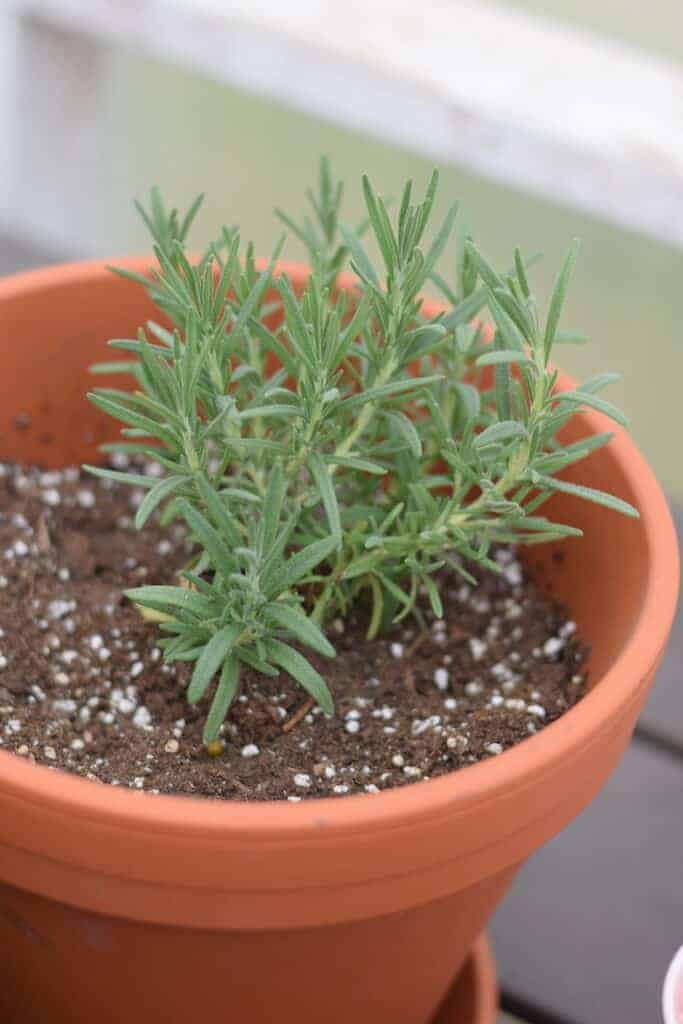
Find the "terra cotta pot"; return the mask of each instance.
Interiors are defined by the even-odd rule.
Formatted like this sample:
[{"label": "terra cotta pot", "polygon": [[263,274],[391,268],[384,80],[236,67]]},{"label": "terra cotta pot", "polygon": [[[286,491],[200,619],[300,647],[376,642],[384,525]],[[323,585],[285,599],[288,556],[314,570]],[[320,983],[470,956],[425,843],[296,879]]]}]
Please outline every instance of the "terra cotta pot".
[{"label": "terra cotta pot", "polygon": [[[201,1021],[425,1024],[441,1002],[462,962],[525,858],[569,822],[599,791],[628,743],[667,640],[678,591],[678,552],[667,504],[651,471],[627,434],[618,432],[614,442],[571,470],[570,478],[611,491],[640,508],[637,521],[562,494],[548,512],[584,529],[585,538],[562,543],[562,560],[553,557],[556,547],[531,548],[528,563],[548,590],[568,605],[591,649],[591,692],[566,715],[504,755],[440,778],[377,794],[291,803],[239,803],[148,795],[96,784],[0,751],[0,1015],[3,1021],[104,1024]],[[143,290],[92,262],[40,270],[0,281],[0,458],[55,466],[95,459],[96,445],[114,435],[117,427],[85,400],[89,365],[105,357],[107,338],[129,336],[155,312]],[[579,415],[567,431],[570,440],[606,429],[603,417],[591,411]],[[305,267],[286,266],[298,288],[305,281]]]},{"label": "terra cotta pot", "polygon": [[494,959],[487,939],[483,934],[476,941],[461,970],[432,1023],[433,1024],[495,1024],[498,1019],[498,991]]}]

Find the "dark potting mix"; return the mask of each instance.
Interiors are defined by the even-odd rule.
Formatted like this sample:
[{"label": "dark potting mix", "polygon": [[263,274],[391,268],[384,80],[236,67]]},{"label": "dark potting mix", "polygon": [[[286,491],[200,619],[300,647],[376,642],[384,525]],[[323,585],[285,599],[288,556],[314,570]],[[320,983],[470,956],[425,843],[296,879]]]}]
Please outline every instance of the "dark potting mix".
[{"label": "dark potting mix", "polygon": [[[444,615],[436,619],[426,600],[421,605],[421,625],[412,617],[373,640],[366,639],[368,612],[362,603],[345,619],[330,622],[326,630],[338,653],[335,659],[306,654],[324,676],[335,702],[335,715],[329,718],[283,670],[275,679],[245,669],[238,696],[221,731],[221,755],[211,757],[201,739],[209,698],[191,708],[185,696],[192,666],[162,661],[157,624],[145,620],[123,591],[146,584],[177,583],[177,572],[186,565],[192,549],[182,524],[161,529],[155,515],[141,532],[132,521],[144,492],[70,468],[58,472],[8,464],[0,467],[0,748],[40,764],[107,784],[145,792],[244,800],[288,800],[368,794],[436,777],[501,754],[558,719],[584,695],[586,651],[565,611],[545,598],[527,577],[513,547],[498,546],[493,554],[502,572],[474,567],[476,588],[454,572],[439,579]],[[145,461],[135,471],[156,477],[160,465]],[[126,468],[127,458],[119,455],[116,468]]]}]

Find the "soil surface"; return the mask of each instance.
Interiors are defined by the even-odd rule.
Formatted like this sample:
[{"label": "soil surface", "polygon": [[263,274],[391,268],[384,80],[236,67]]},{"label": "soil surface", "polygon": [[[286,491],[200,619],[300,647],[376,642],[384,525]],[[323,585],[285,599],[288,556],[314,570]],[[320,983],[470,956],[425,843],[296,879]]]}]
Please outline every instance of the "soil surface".
[{"label": "soil surface", "polygon": [[[285,674],[272,680],[244,671],[241,691],[224,728],[225,752],[212,759],[202,746],[201,731],[207,703],[190,708],[183,699],[190,672],[187,664],[163,664],[155,625],[145,622],[121,592],[139,584],[174,582],[174,573],[188,561],[188,547],[181,526],[164,531],[153,521],[137,533],[132,518],[143,492],[89,477],[77,469],[45,472],[29,467],[0,464],[0,749],[95,780],[147,792],[248,800],[291,800],[379,791],[439,775],[500,754],[562,715],[586,693],[585,650],[563,610],[547,602],[526,578],[512,548],[495,552],[503,573],[477,572],[480,586],[473,588],[455,576],[441,580],[444,620],[425,612],[428,628],[420,631],[413,621],[374,641],[365,640],[366,619],[362,610],[351,620],[333,622],[328,633],[338,652],[336,660],[312,658],[329,683],[336,705],[336,717],[326,718]],[[160,467],[147,463],[143,471],[156,476]]]}]

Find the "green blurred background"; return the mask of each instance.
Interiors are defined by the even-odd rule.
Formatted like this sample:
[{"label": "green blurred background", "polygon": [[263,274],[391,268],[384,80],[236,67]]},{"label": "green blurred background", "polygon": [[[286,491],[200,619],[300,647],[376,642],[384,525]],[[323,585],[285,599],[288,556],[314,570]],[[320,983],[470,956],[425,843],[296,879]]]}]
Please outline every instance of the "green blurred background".
[{"label": "green blurred background", "polygon": [[[220,223],[239,223],[244,237],[253,239],[260,254],[268,255],[281,229],[272,212],[276,204],[296,215],[304,209],[303,191],[315,176],[319,153],[329,154],[336,174],[347,181],[347,219],[357,221],[361,212],[359,177],[366,170],[382,193],[395,196],[408,175],[424,185],[433,165],[429,160],[172,68],[122,53],[115,60],[107,117],[113,134],[107,158],[114,161],[113,190],[106,200],[106,230],[96,243],[97,250],[108,255],[146,248],[147,241],[131,205],[131,196],[144,197],[152,182],[159,184],[170,201],[183,205],[201,190],[208,194],[194,237],[198,245],[208,239]],[[591,341],[587,347],[564,346],[560,357],[565,368],[580,377],[601,370],[619,370],[624,379],[608,393],[630,416],[634,433],[671,496],[683,498],[683,465],[678,448],[679,379],[683,373],[683,342],[679,320],[679,296],[683,282],[683,252],[604,224],[595,219],[476,177],[458,167],[442,167],[440,207],[460,200],[460,224],[469,228],[485,252],[496,262],[508,261],[515,243],[545,256],[534,272],[538,300],[546,302],[554,275],[571,237],[579,235],[582,247],[563,325],[585,332]],[[574,12],[579,22],[590,18],[601,28],[609,12],[581,1]],[[566,0],[528,0],[528,8],[551,13],[567,8]],[[662,44],[666,35],[660,21],[657,37],[647,40],[651,46]],[[681,15],[674,4],[662,5],[672,22]],[[302,254],[295,238],[290,240],[287,252],[295,258]],[[447,274],[452,270],[452,251],[441,267]],[[630,21],[619,23],[627,39]]]}]

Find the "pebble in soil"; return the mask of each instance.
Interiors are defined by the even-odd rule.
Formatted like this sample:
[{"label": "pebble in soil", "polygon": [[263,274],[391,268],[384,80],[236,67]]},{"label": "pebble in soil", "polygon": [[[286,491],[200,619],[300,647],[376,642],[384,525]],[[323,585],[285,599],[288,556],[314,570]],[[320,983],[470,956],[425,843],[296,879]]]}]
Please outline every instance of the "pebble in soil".
[{"label": "pebble in soil", "polygon": [[[526,578],[513,550],[501,547],[496,554],[503,573],[480,572],[476,589],[454,576],[442,580],[444,619],[428,618],[428,630],[403,625],[376,641],[366,641],[364,615],[332,622],[329,632],[338,652],[336,660],[315,659],[333,691],[337,715],[328,719],[284,673],[272,681],[245,671],[240,695],[223,730],[224,751],[211,758],[200,742],[205,705],[190,709],[183,697],[190,673],[187,664],[165,665],[157,644],[157,632],[121,594],[124,589],[143,583],[171,582],[190,552],[181,526],[164,531],[153,521],[139,533],[132,519],[143,492],[89,477],[76,468],[46,472],[30,467],[0,465],[0,749],[101,782],[141,791],[245,800],[300,800],[316,797],[375,792],[443,774],[504,752],[565,713],[585,693],[585,651],[562,609],[548,603]],[[148,462],[143,471],[154,476],[160,467]]]}]

